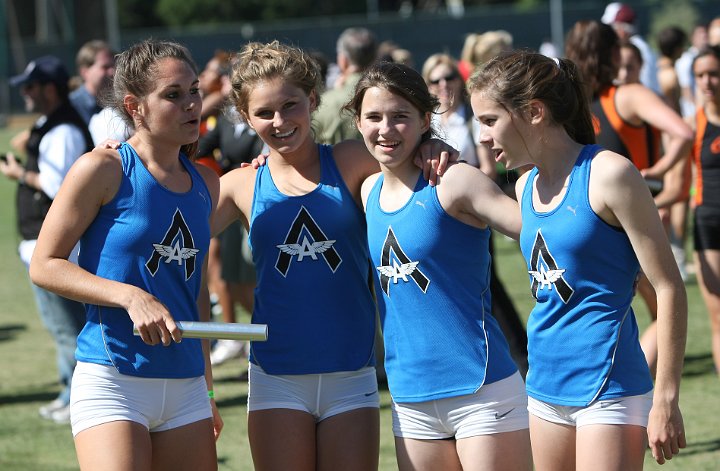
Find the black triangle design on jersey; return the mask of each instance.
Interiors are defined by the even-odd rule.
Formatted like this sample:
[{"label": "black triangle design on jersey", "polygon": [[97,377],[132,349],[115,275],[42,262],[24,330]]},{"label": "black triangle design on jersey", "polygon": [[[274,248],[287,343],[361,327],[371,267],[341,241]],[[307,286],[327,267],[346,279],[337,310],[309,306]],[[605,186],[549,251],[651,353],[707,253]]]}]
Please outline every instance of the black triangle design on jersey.
[{"label": "black triangle design on jersey", "polygon": [[[306,229],[316,243],[321,242],[331,242],[316,222],[305,207],[302,205],[290,228],[286,236],[283,246],[294,245],[299,244],[303,227]],[[334,274],[342,261],[342,259],[336,249],[331,244],[330,247],[319,253],[323,258]],[[282,250],[281,246],[278,246],[279,252],[275,267],[284,277],[286,277],[290,267],[292,260],[295,255]]]},{"label": "black triangle design on jersey", "polygon": [[160,261],[165,257],[170,261],[168,255],[162,253],[160,247],[172,247],[173,240],[182,240],[183,244],[182,250],[186,252],[187,256],[182,256],[185,269],[185,280],[187,281],[194,273],[196,266],[196,254],[198,251],[195,246],[192,234],[179,208],[176,208],[172,221],[162,241],[158,244],[154,244],[154,249],[150,258],[145,265],[149,271],[154,277],[159,267]]},{"label": "black triangle design on jersey", "polygon": [[[394,253],[398,260],[402,264],[410,264],[412,262],[402,249],[391,227],[388,227],[388,231],[382,248],[381,257],[381,267],[387,267],[391,266],[391,253]],[[420,269],[416,267],[412,272],[407,273],[424,293],[427,292],[430,281]],[[381,288],[386,295],[390,297],[389,290],[390,281],[391,277],[384,273],[380,268],[376,268],[380,274],[380,284]]]},{"label": "black triangle design on jersey", "polygon": [[[540,229],[538,229],[532,250],[530,263],[531,269],[538,273],[542,271],[542,267],[540,263],[540,257],[548,268],[548,272],[561,273],[565,271],[560,269],[549,250]],[[569,285],[560,273],[557,278],[553,281],[546,281],[547,284],[552,284],[563,302],[567,305],[575,290]],[[537,299],[537,293],[541,283],[537,279],[534,275],[532,279],[531,290],[534,298]]]}]

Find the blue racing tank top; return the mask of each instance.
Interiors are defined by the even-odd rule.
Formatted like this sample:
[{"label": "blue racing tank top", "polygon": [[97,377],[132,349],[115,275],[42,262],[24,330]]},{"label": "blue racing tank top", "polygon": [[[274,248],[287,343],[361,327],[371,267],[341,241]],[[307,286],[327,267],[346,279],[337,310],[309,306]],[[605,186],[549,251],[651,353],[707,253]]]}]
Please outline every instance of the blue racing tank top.
[{"label": "blue racing tank top", "polygon": [[650,373],[638,340],[638,329],[631,305],[639,264],[625,231],[605,223],[591,208],[588,193],[592,157],[602,149],[598,146],[590,145],[583,148],[571,172],[565,196],[557,207],[547,212],[534,211],[532,198],[537,169],[531,170],[522,194],[522,225],[520,244],[527,266],[532,294],[537,301],[528,319],[528,354],[529,368],[526,380],[528,395],[549,403],[571,406],[586,406],[597,400],[643,394],[653,389]]},{"label": "blue racing tank top", "polygon": [[320,182],[314,190],[302,196],[288,196],[280,192],[274,183],[269,166],[259,167],[256,177],[250,223],[249,240],[257,273],[253,322],[268,325],[268,341],[252,343],[250,360],[269,374],[313,374],[354,370],[374,364],[375,306],[369,284],[370,270],[364,216],[344,182],[334,160],[331,146],[318,146],[321,166]]},{"label": "blue racing tank top", "polygon": [[[79,266],[101,277],[134,285],[156,296],[168,309],[176,321],[198,321],[197,299],[201,282],[203,262],[206,255],[210,237],[209,219],[212,207],[211,197],[203,179],[185,155],[178,157],[193,181],[191,189],[184,193],[172,192],[158,183],[129,144],[123,143],[119,149],[122,165],[123,177],[115,198],[100,208],[96,217],[81,238]],[[125,309],[86,304],[87,321],[78,338],[76,357],[81,361],[115,366],[121,374],[159,378],[185,378],[204,375],[204,362],[200,339],[185,339],[180,343],[150,346],[133,334],[133,323]]]},{"label": "blue racing tank top", "polygon": [[375,273],[385,346],[385,364],[390,392],[395,402],[420,402],[475,393],[482,385],[505,378],[517,371],[505,339],[496,321],[491,315],[490,278],[489,228],[481,229],[465,224],[446,213],[438,200],[436,187],[430,186],[420,173],[413,194],[402,208],[388,213],[381,209],[379,199],[384,179],[381,174],[369,195],[366,206],[369,245]]}]

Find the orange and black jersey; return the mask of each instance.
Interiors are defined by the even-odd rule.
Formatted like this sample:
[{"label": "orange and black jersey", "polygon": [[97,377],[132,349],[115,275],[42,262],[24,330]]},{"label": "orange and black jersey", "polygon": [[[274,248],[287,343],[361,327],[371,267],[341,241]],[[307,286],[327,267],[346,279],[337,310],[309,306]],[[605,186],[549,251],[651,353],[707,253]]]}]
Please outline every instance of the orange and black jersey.
[{"label": "orange and black jersey", "polygon": [[645,123],[639,126],[627,122],[619,114],[615,105],[615,95],[618,87],[611,86],[602,90],[592,103],[591,108],[597,143],[606,149],[628,157],[639,170],[648,168],[655,164],[660,158],[660,131]]},{"label": "orange and black jersey", "polygon": [[708,122],[704,109],[700,108],[696,115],[696,133],[692,152],[696,167],[695,196],[695,202],[697,206],[711,206],[715,208],[720,208],[720,126]]}]

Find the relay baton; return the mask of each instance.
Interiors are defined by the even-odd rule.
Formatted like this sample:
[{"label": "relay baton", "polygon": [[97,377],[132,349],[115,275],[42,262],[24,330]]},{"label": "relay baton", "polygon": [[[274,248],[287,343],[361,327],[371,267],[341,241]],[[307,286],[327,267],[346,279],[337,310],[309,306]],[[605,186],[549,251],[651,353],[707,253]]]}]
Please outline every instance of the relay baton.
[{"label": "relay baton", "polygon": [[[267,325],[263,324],[228,323],[208,322],[178,321],[176,324],[181,331],[184,338],[223,339],[238,340],[261,341],[266,341],[268,337],[268,330]],[[133,326],[133,334],[140,335],[137,327]]]}]

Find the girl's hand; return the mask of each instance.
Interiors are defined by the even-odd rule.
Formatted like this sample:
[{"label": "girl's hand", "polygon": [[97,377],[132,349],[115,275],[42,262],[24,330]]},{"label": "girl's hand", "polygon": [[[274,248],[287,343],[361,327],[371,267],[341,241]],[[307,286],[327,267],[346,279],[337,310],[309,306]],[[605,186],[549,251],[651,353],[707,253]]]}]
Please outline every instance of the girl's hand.
[{"label": "girl's hand", "polygon": [[96,149],[119,149],[120,145],[121,145],[121,141],[116,140],[112,139],[106,139],[106,140],[98,144],[95,148]]},{"label": "girl's hand", "polygon": [[441,140],[437,139],[431,139],[422,143],[418,149],[414,161],[415,165],[423,169],[424,178],[433,186],[440,183],[440,178],[446,170],[448,162],[456,162],[459,158],[459,152]]},{"label": "girl's hand", "polygon": [[219,438],[222,430],[224,426],[224,423],[219,413],[215,400],[214,399],[210,399],[212,410],[213,418],[212,416],[215,440],[217,441]]},{"label": "girl's hand", "polygon": [[240,164],[240,168],[251,167],[256,170],[260,167],[266,165],[268,155],[264,154],[260,154],[249,163],[244,162]]},{"label": "girl's hand", "polygon": [[142,290],[138,289],[139,294],[132,296],[132,302],[127,308],[128,313],[138,331],[143,342],[149,345],[156,345],[161,342],[164,346],[169,346],[172,341],[179,343],[182,339],[182,333],[176,324],[172,316],[164,304],[160,302],[157,298]]}]

